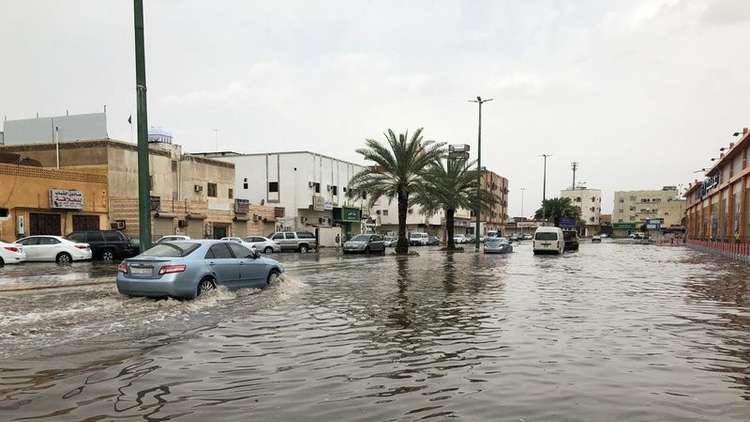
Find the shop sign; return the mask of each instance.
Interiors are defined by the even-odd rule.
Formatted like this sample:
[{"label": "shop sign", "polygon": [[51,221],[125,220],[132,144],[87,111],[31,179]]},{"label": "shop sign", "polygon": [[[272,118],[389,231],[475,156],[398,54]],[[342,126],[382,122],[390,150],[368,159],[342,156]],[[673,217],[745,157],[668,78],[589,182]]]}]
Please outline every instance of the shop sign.
[{"label": "shop sign", "polygon": [[333,214],[334,220],[338,222],[361,222],[361,216],[360,209],[356,208],[350,208],[344,207],[342,208],[333,208]]},{"label": "shop sign", "polygon": [[332,201],[328,200],[327,199],[324,203],[323,209],[327,211],[329,210],[333,210],[333,205]]},{"label": "shop sign", "polygon": [[161,197],[159,196],[150,196],[150,203],[151,211],[155,211],[158,212],[161,208]]},{"label": "shop sign", "polygon": [[565,217],[561,217],[559,221],[559,224],[561,228],[575,228],[576,226],[576,218]]},{"label": "shop sign", "polygon": [[235,199],[234,210],[236,214],[247,214],[249,211],[250,202],[246,199]]},{"label": "shop sign", "polygon": [[63,209],[72,209],[79,210],[84,208],[84,197],[83,193],[77,190],[69,190],[49,189],[49,198],[50,208]]},{"label": "shop sign", "polygon": [[313,195],[312,200],[312,204],[314,212],[315,211],[324,211],[325,202],[322,196],[317,195]]},{"label": "shop sign", "polygon": [[701,199],[707,197],[708,193],[719,185],[719,174],[706,178],[703,182],[701,187],[700,194]]},{"label": "shop sign", "polygon": [[535,228],[539,227],[539,223],[537,222],[517,222],[516,225],[517,228]]}]

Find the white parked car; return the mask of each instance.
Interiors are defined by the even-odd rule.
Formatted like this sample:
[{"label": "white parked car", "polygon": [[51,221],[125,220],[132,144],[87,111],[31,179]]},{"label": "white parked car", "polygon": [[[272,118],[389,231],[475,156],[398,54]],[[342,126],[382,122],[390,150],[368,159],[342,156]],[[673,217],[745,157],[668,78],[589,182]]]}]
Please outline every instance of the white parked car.
[{"label": "white parked car", "polygon": [[564,234],[561,228],[557,227],[539,227],[536,231],[533,240],[533,252],[535,255],[544,253],[563,254],[565,246]]},{"label": "white parked car", "polygon": [[155,244],[158,244],[164,242],[168,242],[181,241],[190,240],[192,239],[188,236],[182,235],[168,235],[160,238]]},{"label": "white parked car", "polygon": [[65,264],[75,261],[90,260],[92,257],[92,252],[88,244],[71,241],[60,236],[39,235],[37,236],[32,236],[18,240],[15,243],[23,246],[27,261],[55,262]]},{"label": "white parked car", "polygon": [[408,242],[409,240],[409,245],[414,246],[427,246],[429,243],[429,234],[422,232],[414,232],[409,234]]},{"label": "white parked car", "polygon": [[276,252],[281,252],[281,246],[276,242],[272,240],[262,236],[249,236],[244,239],[245,244],[250,246],[254,248],[258,251],[268,254]]},{"label": "white parked car", "polygon": [[457,244],[462,244],[467,243],[468,238],[464,235],[462,234],[458,234],[460,235],[454,235],[454,243]]},{"label": "white parked car", "polygon": [[25,253],[22,245],[18,244],[13,244],[5,243],[0,241],[0,266],[8,264],[20,263],[26,260],[26,253]]}]

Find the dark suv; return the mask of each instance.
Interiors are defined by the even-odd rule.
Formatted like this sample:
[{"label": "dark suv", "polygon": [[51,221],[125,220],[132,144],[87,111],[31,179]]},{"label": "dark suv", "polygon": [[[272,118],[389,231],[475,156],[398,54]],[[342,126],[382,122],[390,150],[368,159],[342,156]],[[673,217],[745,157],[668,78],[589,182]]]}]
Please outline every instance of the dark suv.
[{"label": "dark suv", "polygon": [[579,248],[579,241],[577,233],[575,230],[563,230],[564,242],[565,242],[564,249],[566,251],[577,251]]},{"label": "dark suv", "polygon": [[133,256],[138,253],[138,247],[133,244],[128,236],[121,232],[116,230],[93,230],[91,231],[75,231],[68,235],[67,238],[77,242],[88,243],[92,251],[93,257],[107,261],[111,261],[117,258],[120,259]]}]

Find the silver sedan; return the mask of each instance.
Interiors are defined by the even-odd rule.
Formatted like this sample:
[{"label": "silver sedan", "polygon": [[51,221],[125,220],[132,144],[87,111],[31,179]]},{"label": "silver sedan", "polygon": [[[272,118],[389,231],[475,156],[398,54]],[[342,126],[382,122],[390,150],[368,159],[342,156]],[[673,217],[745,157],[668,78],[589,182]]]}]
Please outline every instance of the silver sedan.
[{"label": "silver sedan", "polygon": [[266,254],[275,253],[281,252],[281,246],[276,242],[272,240],[262,236],[251,236],[244,239],[245,244],[250,246],[257,250]]}]

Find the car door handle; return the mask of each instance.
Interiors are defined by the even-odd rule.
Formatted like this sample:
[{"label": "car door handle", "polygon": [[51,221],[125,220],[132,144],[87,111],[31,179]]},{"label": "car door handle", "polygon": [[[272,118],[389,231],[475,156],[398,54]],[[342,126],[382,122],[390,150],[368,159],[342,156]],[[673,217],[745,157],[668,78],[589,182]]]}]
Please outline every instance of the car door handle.
[{"label": "car door handle", "polygon": [[215,264],[215,262],[209,262],[210,267],[211,266],[214,266]]}]

